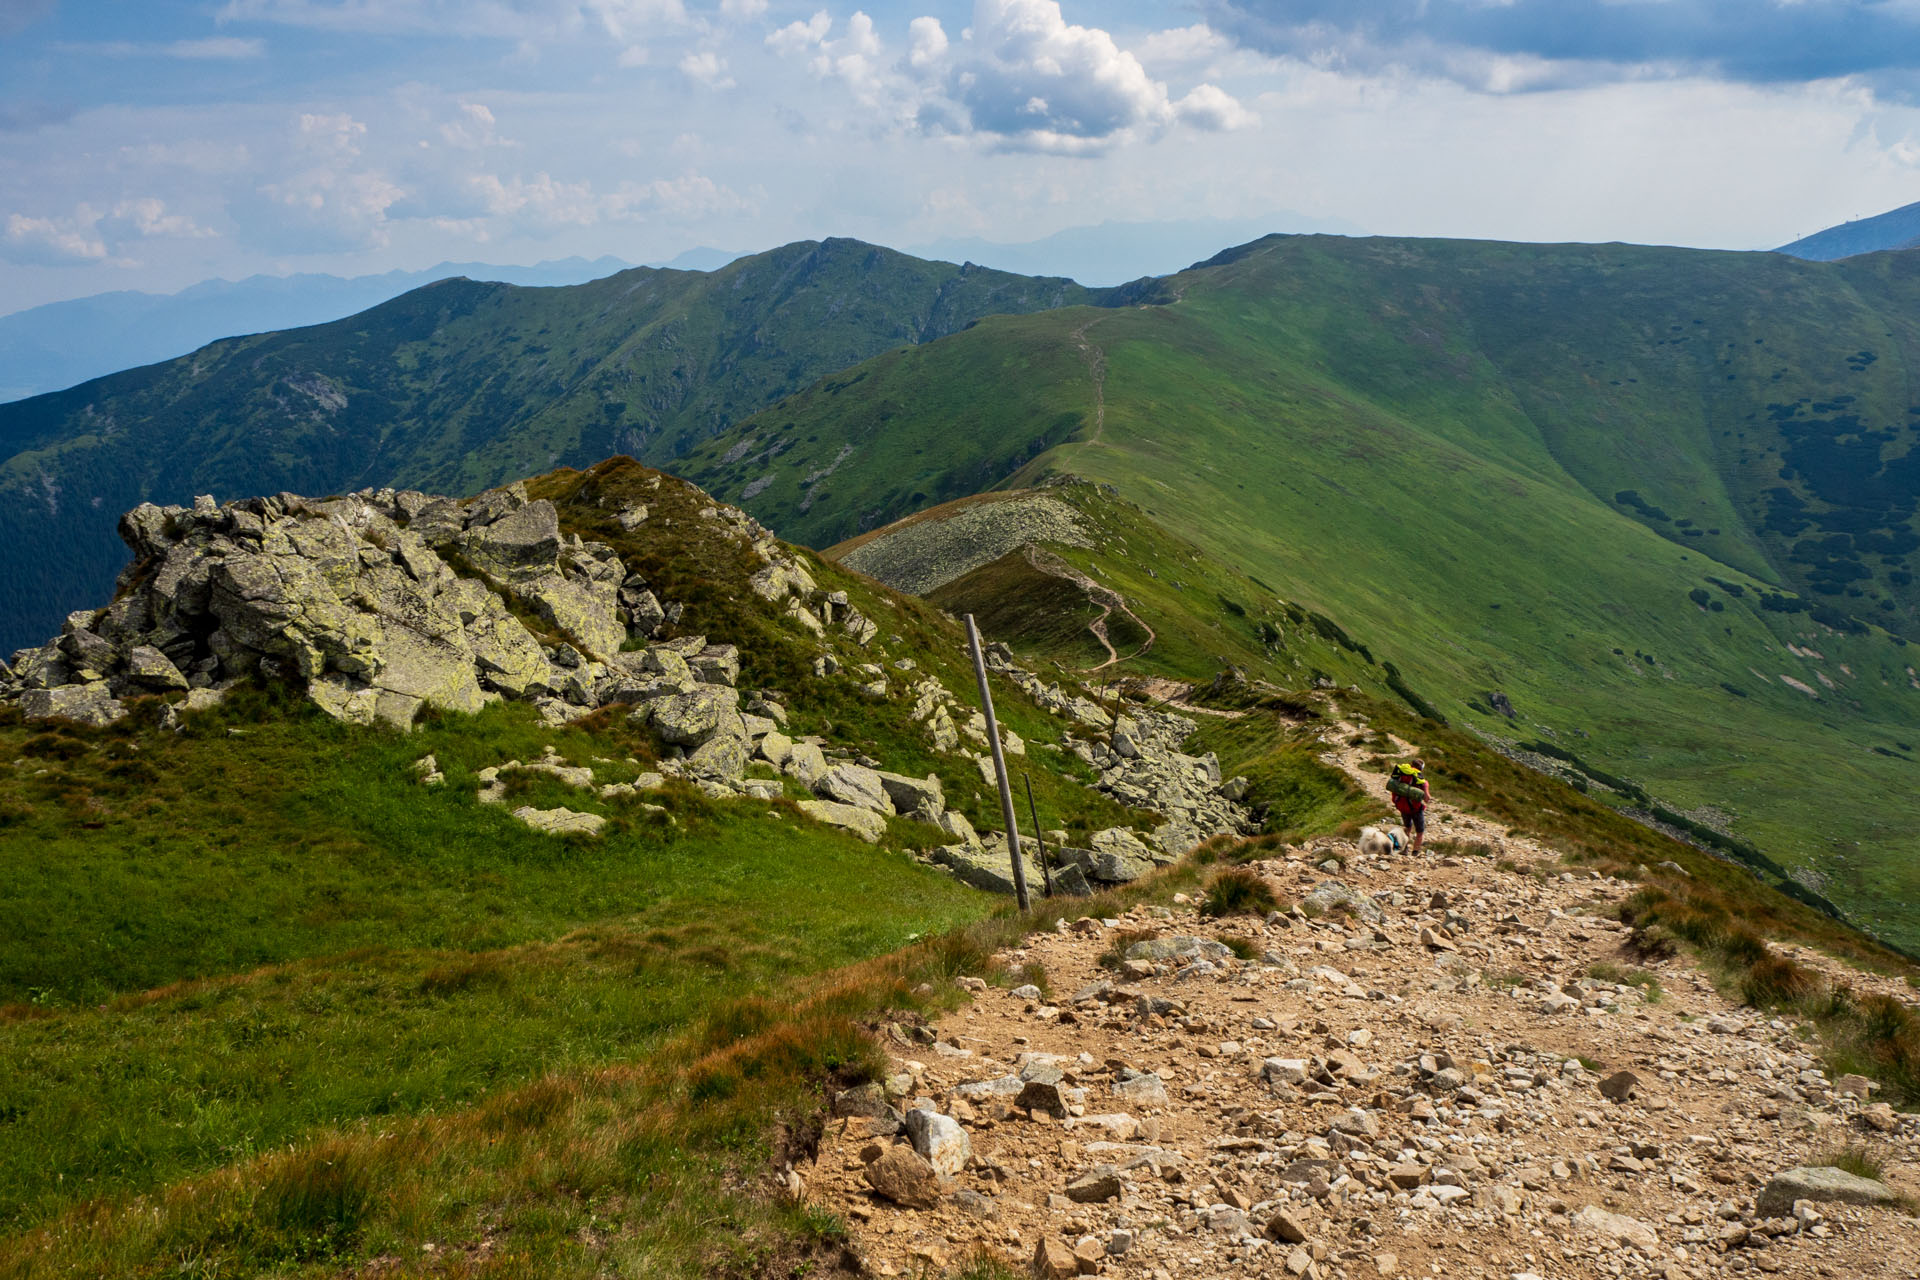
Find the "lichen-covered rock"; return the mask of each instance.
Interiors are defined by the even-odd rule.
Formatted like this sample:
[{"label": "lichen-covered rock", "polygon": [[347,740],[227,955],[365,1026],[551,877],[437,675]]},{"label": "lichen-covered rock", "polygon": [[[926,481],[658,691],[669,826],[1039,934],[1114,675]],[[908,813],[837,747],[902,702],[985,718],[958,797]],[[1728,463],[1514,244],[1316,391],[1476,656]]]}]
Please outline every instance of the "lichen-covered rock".
[{"label": "lichen-covered rock", "polygon": [[62,719],[97,726],[113,723],[125,714],[125,707],[114,698],[107,684],[103,680],[89,683],[67,685],[50,689],[30,689],[21,694],[20,703],[23,714],[29,719]]},{"label": "lichen-covered rock", "polygon": [[529,806],[524,806],[513,811],[513,817],[542,833],[556,835],[598,836],[606,825],[606,819],[598,815],[578,812],[562,807],[551,809],[540,809]]},{"label": "lichen-covered rock", "polygon": [[811,789],[823,798],[884,815],[893,814],[894,807],[878,771],[855,764],[841,764],[832,767],[811,784]]},{"label": "lichen-covered rock", "polygon": [[884,837],[886,829],[884,819],[872,810],[826,800],[803,800],[797,806],[803,813],[825,824],[846,830],[870,844],[878,844]]},{"label": "lichen-covered rock", "polygon": [[[318,502],[288,494],[217,505],[208,497],[190,508],[142,505],[123,517],[119,528],[134,557],[109,608],[72,618],[60,640],[16,656],[15,690],[79,688],[106,681],[112,694],[166,692],[253,675],[302,685],[317,704],[342,719],[409,725],[423,706],[472,713],[496,695],[547,703],[558,698],[567,719],[596,704],[597,665],[618,653],[628,634],[619,593],[628,576],[612,549],[562,534],[552,502],[527,500],[523,486],[507,486],[467,503],[381,489]],[[540,639],[514,615],[509,599],[567,639],[558,668]],[[97,694],[72,693],[33,702],[47,713],[101,703]]]},{"label": "lichen-covered rock", "polygon": [[1764,1217],[1790,1216],[1795,1202],[1801,1200],[1871,1206],[1891,1203],[1897,1197],[1884,1183],[1858,1176],[1836,1168],[1815,1166],[1787,1169],[1770,1179],[1757,1198],[1756,1209]]}]

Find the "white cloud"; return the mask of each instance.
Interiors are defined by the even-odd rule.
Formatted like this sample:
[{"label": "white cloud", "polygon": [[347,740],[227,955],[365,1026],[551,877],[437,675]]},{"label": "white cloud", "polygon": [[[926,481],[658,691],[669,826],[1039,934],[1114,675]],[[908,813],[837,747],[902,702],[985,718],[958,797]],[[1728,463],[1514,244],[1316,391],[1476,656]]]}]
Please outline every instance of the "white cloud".
[{"label": "white cloud", "polygon": [[407,194],[382,172],[359,162],[369,127],[345,113],[304,113],[297,118],[290,157],[298,167],[276,180],[259,184],[254,191],[260,200],[244,211],[243,224],[256,239],[337,249],[381,245],[388,241],[388,211]]},{"label": "white cloud", "polygon": [[108,257],[108,248],[98,229],[101,214],[82,203],[71,218],[37,217],[15,213],[8,216],[0,246],[9,260],[28,265],[67,265],[102,262]]},{"label": "white cloud", "polygon": [[131,242],[153,238],[208,238],[217,234],[184,215],[170,213],[164,201],[150,196],[119,201],[107,212],[83,201],[68,216],[9,213],[0,236],[0,257],[24,265],[130,264],[117,253]]},{"label": "white cloud", "polygon": [[679,60],[679,70],[690,79],[711,89],[722,89],[734,87],[735,81],[726,75],[727,62],[712,50],[689,52]]},{"label": "white cloud", "polygon": [[[1214,84],[1199,85],[1176,103],[1164,83],[1151,77],[1139,58],[1102,29],[1067,23],[1057,0],[976,0],[972,23],[954,43],[938,19],[926,15],[910,22],[905,56],[889,60],[873,21],[863,12],[854,12],[839,38],[826,11],[778,30],[767,44],[783,55],[810,55],[808,66],[818,77],[842,81],[860,105],[931,134],[959,134],[984,138],[999,147],[1082,155],[1099,154],[1116,144],[1156,136],[1177,124],[1214,131],[1244,127],[1254,118],[1239,102]],[[1164,55],[1226,49],[1226,43],[1202,27],[1162,35],[1156,50]]]},{"label": "white cloud", "polygon": [[796,20],[770,34],[765,41],[767,46],[782,55],[794,55],[819,44],[831,30],[832,20],[830,14],[824,10],[819,10],[804,22]]},{"label": "white cloud", "polygon": [[1249,127],[1257,123],[1257,117],[1236,99],[1213,84],[1201,84],[1173,105],[1176,118],[1201,129],[1219,132],[1231,131]]},{"label": "white cloud", "polygon": [[448,145],[461,150],[480,150],[491,146],[512,145],[510,141],[499,136],[496,128],[497,122],[490,108],[480,102],[460,101],[454,118],[440,125],[439,132],[441,139]]},{"label": "white cloud", "polygon": [[477,174],[471,181],[489,213],[497,217],[508,217],[548,227],[569,225],[584,226],[600,222],[606,214],[605,200],[594,193],[589,182],[571,183],[557,180],[542,171],[529,180],[516,177],[504,180],[493,174]]},{"label": "white cloud", "polygon": [[132,235],[142,237],[168,237],[209,238],[218,233],[197,223],[189,216],[168,212],[165,202],[152,196],[118,202],[113,209],[112,221]]},{"label": "white cloud", "polygon": [[645,45],[634,44],[628,46],[622,50],[617,60],[617,65],[623,69],[634,69],[645,66],[649,61],[649,51]]},{"label": "white cloud", "polygon": [[1198,23],[1187,27],[1167,29],[1147,35],[1134,46],[1133,53],[1147,66],[1193,67],[1210,63],[1234,50],[1233,43],[1204,23]]},{"label": "white cloud", "polygon": [[765,14],[768,8],[768,0],[721,0],[720,11],[723,16],[737,20],[757,18]]}]

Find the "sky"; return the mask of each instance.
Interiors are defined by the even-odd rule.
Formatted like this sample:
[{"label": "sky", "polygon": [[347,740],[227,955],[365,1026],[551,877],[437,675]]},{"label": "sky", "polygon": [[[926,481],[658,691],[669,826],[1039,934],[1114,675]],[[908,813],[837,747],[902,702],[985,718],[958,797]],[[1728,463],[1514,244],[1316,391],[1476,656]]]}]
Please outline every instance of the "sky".
[{"label": "sky", "polygon": [[1097,223],[1208,219],[1349,227],[1377,234],[1662,243],[1753,250],[1920,199],[1920,0],[932,0],[787,3],[769,0],[0,0],[0,312],[116,289],[174,290],[206,278],[316,271],[350,276],[452,260],[518,264],[573,255],[659,262],[699,245],[746,251],[832,234],[906,246],[967,237],[1014,244]]}]

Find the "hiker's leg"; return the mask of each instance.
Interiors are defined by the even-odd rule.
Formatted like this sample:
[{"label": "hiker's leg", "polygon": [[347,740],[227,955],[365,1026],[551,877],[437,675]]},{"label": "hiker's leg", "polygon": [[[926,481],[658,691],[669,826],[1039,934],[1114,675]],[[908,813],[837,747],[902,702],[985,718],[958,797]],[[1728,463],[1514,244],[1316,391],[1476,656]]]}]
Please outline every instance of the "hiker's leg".
[{"label": "hiker's leg", "polygon": [[1423,851],[1426,822],[1426,812],[1424,807],[1412,811],[1409,815],[1409,823],[1414,833],[1414,838],[1412,848],[1413,852],[1418,853]]}]

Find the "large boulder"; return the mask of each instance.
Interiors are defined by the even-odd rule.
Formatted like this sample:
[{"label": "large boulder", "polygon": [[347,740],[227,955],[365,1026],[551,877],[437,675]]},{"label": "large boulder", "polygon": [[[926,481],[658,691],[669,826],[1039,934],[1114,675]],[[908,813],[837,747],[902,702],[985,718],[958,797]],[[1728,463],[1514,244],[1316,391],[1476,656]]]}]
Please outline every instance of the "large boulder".
[{"label": "large boulder", "polygon": [[880,772],[877,777],[895,813],[919,821],[937,824],[946,810],[942,783],[937,775],[930,773],[924,778],[914,778],[894,773]]},{"label": "large boulder", "polygon": [[103,680],[85,684],[67,685],[50,689],[28,689],[21,695],[20,702],[23,714],[30,720],[61,719],[97,726],[113,723],[126,713],[123,705],[113,697],[109,687]]},{"label": "large boulder", "polygon": [[[933,855],[935,861],[950,868],[954,875],[965,883],[989,892],[1012,894],[1016,892],[1011,859],[1004,840],[978,846],[955,845],[938,848]],[[1045,882],[1041,869],[1034,863],[1023,844],[1022,861],[1026,883],[1031,894],[1038,894]]]},{"label": "large boulder", "polygon": [[501,582],[537,578],[554,570],[562,542],[556,509],[549,500],[536,500],[490,520],[485,518],[496,506],[512,500],[507,491],[495,491],[477,500],[473,524],[458,538],[459,551],[477,570]]},{"label": "large boulder", "polygon": [[1858,1176],[1836,1168],[1820,1166],[1790,1168],[1774,1176],[1759,1193],[1756,1202],[1757,1211],[1764,1217],[1782,1217],[1791,1215],[1794,1202],[1804,1200],[1866,1206],[1890,1204],[1896,1199],[1895,1193],[1883,1183]]},{"label": "large boulder", "polygon": [[811,789],[822,798],[885,815],[896,812],[878,771],[856,764],[840,764],[831,768],[811,784]]},{"label": "large boulder", "polygon": [[745,728],[739,712],[737,691],[725,686],[698,686],[684,693],[674,694],[647,704],[641,712],[664,741],[687,747],[698,747],[717,737],[745,739]]},{"label": "large boulder", "polygon": [[846,830],[870,844],[878,844],[884,837],[886,828],[884,819],[872,810],[826,800],[807,800],[799,802],[798,807],[804,814],[827,825]]}]

